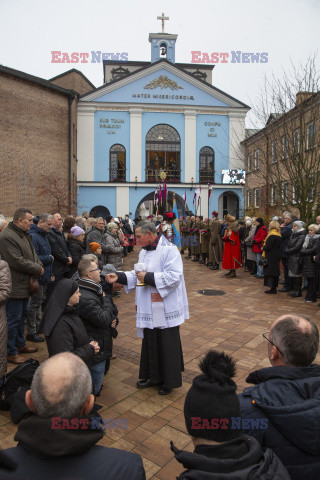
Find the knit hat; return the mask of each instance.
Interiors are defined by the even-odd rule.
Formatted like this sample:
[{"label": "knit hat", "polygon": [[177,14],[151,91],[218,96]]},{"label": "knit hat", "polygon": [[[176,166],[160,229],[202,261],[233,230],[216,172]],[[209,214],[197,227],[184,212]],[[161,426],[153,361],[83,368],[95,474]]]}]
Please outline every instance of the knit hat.
[{"label": "knit hat", "polygon": [[235,217],[229,214],[228,213],[225,217],[225,220],[228,222],[234,222],[236,220]]},{"label": "knit hat", "polygon": [[96,250],[102,246],[98,243],[96,242],[91,242],[89,245],[89,247],[91,251],[91,252],[95,253]]},{"label": "knit hat", "polygon": [[75,227],[72,227],[70,231],[72,236],[75,237],[77,237],[85,233],[83,229],[78,226],[73,226]]},{"label": "knit hat", "polygon": [[236,391],[237,387],[232,378],[235,374],[235,364],[231,357],[223,352],[210,350],[200,363],[200,368],[203,373],[195,378],[191,387],[186,396],[184,407],[185,422],[188,433],[192,436],[219,442],[229,441],[239,436],[242,432],[238,429],[231,429],[232,417],[241,417],[240,406]]},{"label": "knit hat", "polygon": [[218,216],[218,212],[214,210],[212,212],[212,216],[218,217],[216,216]]},{"label": "knit hat", "polygon": [[305,227],[305,223],[303,221],[297,220],[293,222],[295,225],[299,227],[299,229],[303,228]]},{"label": "knit hat", "polygon": [[116,273],[117,271],[113,264],[107,264],[105,265],[104,265],[101,271],[101,275],[104,276],[105,276],[111,273]]}]

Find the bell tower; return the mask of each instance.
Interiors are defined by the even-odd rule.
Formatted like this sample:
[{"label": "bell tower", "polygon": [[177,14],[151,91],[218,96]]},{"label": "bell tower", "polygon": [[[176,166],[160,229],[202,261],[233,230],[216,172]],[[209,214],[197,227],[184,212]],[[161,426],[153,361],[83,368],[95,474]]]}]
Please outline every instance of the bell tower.
[{"label": "bell tower", "polygon": [[157,17],[157,19],[162,21],[162,33],[157,33],[149,34],[149,41],[151,44],[151,64],[161,59],[165,59],[175,64],[175,45],[178,35],[164,33],[164,24],[165,20],[169,20],[169,17],[166,17],[163,12],[162,15]]}]

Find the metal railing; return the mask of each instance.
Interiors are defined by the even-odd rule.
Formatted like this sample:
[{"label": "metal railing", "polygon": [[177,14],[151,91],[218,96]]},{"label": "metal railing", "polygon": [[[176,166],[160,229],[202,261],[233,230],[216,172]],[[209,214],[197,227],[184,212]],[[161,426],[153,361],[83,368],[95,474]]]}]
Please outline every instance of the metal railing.
[{"label": "metal railing", "polygon": [[214,171],[204,170],[200,170],[199,173],[199,182],[202,184],[208,183],[213,184],[214,182],[215,177],[215,173]]},{"label": "metal railing", "polygon": [[109,169],[109,181],[112,182],[126,182],[126,169],[123,169],[119,168],[117,169]]},{"label": "metal railing", "polygon": [[[147,169],[146,170],[146,182],[153,183],[158,183],[162,181],[161,176],[160,178],[161,173],[161,170],[154,170],[149,168]],[[166,183],[181,183],[181,170],[166,170],[166,177],[165,179]]]}]

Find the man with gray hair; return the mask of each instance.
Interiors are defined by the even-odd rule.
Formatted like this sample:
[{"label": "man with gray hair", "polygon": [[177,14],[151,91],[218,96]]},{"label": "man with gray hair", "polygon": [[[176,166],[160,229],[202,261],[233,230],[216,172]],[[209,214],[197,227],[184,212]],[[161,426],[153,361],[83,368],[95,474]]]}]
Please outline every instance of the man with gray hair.
[{"label": "man with gray hair", "polygon": [[[281,316],[273,322],[269,332],[262,334],[267,343],[268,357],[272,366],[250,373],[246,381],[255,385],[247,388],[239,396],[242,417],[252,425],[244,432],[256,438],[264,448],[271,448],[287,468],[292,480],[313,479],[320,479],[320,446],[318,440],[320,428],[320,365],[313,364],[319,347],[319,330],[313,321],[300,315],[291,314]],[[263,419],[265,429],[254,427]]]},{"label": "man with gray hair", "polygon": [[127,293],[134,290],[136,291],[137,326],[138,336],[143,338],[141,352],[138,388],[148,388],[158,384],[160,395],[167,395],[175,388],[179,388],[182,384],[181,373],[184,369],[179,327],[185,320],[189,318],[188,303],[183,274],[183,265],[180,253],[177,247],[163,236],[158,237],[155,223],[149,220],[140,222],[136,228],[136,236],[137,244],[142,246],[138,262],[132,271],[112,273],[106,276],[106,281],[113,283],[117,282],[123,284]]},{"label": "man with gray hair", "polygon": [[26,391],[25,400],[26,404],[34,414],[22,420],[14,439],[20,443],[15,447],[5,450],[8,457],[17,463],[17,468],[10,478],[14,479],[29,478],[35,480],[53,480],[64,478],[105,480],[107,478],[111,480],[145,480],[145,473],[140,455],[96,444],[103,438],[103,423],[97,417],[90,415],[94,404],[94,398],[91,393],[92,387],[91,375],[85,363],[77,356],[69,352],[65,352],[54,356],[41,364],[35,372],[30,390]]},{"label": "man with gray hair", "polygon": [[97,217],[95,220],[91,230],[87,233],[85,242],[86,244],[86,254],[91,253],[90,247],[90,243],[94,242],[101,244],[102,254],[102,260],[103,264],[107,264],[107,255],[108,253],[105,240],[105,223],[102,217]]},{"label": "man with gray hair", "polygon": [[43,265],[44,269],[44,274],[39,279],[40,288],[38,292],[33,294],[30,299],[29,311],[27,318],[27,329],[28,331],[26,339],[33,342],[42,342],[45,340],[42,336],[38,335],[38,331],[41,320],[41,309],[45,301],[47,288],[54,280],[52,266],[54,259],[49,241],[49,232],[53,224],[53,216],[46,213],[44,213],[34,218],[34,222],[29,231],[35,251]]}]

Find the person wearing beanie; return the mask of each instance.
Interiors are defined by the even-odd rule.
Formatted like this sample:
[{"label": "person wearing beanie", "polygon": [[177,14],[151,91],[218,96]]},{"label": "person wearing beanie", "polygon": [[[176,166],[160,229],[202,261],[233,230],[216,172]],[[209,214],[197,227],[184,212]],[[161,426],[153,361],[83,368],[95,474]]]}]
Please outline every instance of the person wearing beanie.
[{"label": "person wearing beanie", "polygon": [[90,251],[97,256],[98,260],[98,265],[100,269],[102,269],[104,265],[104,259],[102,256],[102,250],[101,245],[97,242],[91,242],[89,245]]},{"label": "person wearing beanie", "polygon": [[70,266],[70,277],[77,271],[78,265],[80,261],[85,253],[84,242],[85,233],[83,229],[78,226],[73,226],[70,231],[67,237],[67,241],[68,251],[70,252],[72,259],[72,263]]},{"label": "person wearing beanie", "polygon": [[242,434],[241,423],[240,403],[236,393],[237,386],[233,379],[235,372],[235,364],[231,357],[223,352],[210,350],[200,363],[202,374],[196,377],[186,396],[184,407],[184,412],[186,427],[196,449],[192,453],[180,450],[171,441],[171,447],[177,461],[188,469],[179,475],[178,480],[220,480],[224,479],[251,480],[290,480],[289,474],[271,449],[262,450],[257,440],[252,437]]},{"label": "person wearing beanie", "polygon": [[305,240],[306,232],[304,226],[305,225],[303,221],[296,220],[292,224],[292,233],[286,250],[288,270],[289,278],[291,278],[293,293],[289,292],[287,295],[293,298],[302,297],[302,269],[303,265],[300,260],[301,252]]}]

